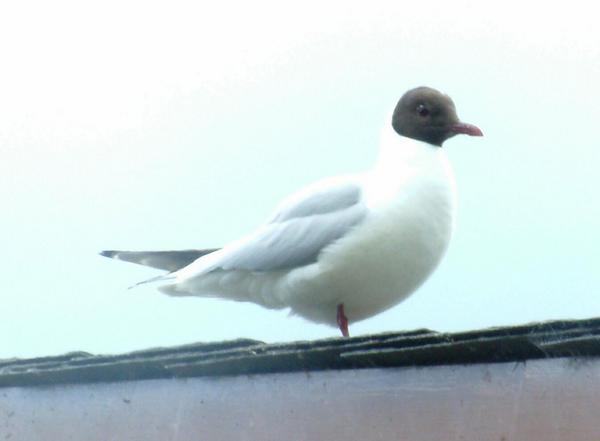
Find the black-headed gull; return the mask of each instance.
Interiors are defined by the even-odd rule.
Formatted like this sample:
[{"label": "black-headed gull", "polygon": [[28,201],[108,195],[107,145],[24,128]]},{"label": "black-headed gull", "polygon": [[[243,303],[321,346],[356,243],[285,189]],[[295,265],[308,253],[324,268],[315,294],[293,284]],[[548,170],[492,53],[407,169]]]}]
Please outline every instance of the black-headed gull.
[{"label": "black-headed gull", "polygon": [[360,174],[331,178],[311,185],[283,201],[269,220],[252,233],[219,249],[153,252],[103,251],[102,255],[169,271],[171,272],[150,280],[166,282],[159,290],[171,296],[217,297],[237,301],[252,302],[271,309],[290,308],[292,313],[315,322],[338,326],[344,336],[348,336],[348,323],[366,319],[396,305],[417,289],[436,268],[447,248],[452,233],[455,205],[455,184],[450,164],[441,145],[455,134],[482,136],[480,128],[459,121],[453,102],[448,96],[428,87],[419,87],[404,94],[395,107],[391,120],[386,123],[382,134],[379,157],[372,169]]}]

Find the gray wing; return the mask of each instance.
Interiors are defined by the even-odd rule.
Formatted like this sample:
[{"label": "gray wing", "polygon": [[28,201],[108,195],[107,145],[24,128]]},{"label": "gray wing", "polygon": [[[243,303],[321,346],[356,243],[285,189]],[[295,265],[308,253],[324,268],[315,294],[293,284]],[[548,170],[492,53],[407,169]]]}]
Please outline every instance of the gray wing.
[{"label": "gray wing", "polygon": [[218,250],[219,249],[205,249],[201,250],[189,249],[191,250],[169,251],[123,251],[109,250],[100,252],[101,255],[107,257],[160,269],[170,271],[176,271],[188,265],[203,256]]},{"label": "gray wing", "polygon": [[366,217],[368,211],[361,199],[361,188],[355,180],[348,179],[343,182],[338,181],[333,184],[322,184],[311,187],[285,201],[269,222],[247,237],[225,247],[215,254],[209,265],[199,265],[197,274],[217,269],[234,270],[268,271],[302,266],[314,262],[322,250],[343,236]]},{"label": "gray wing", "polygon": [[299,194],[283,202],[269,223],[274,223],[281,222],[292,219],[330,213],[346,209],[355,205],[360,201],[361,191],[359,186],[355,184],[341,183],[340,184],[327,186],[311,191],[307,191],[308,194]]},{"label": "gray wing", "polygon": [[214,249],[170,251],[102,251],[100,255],[172,272],[184,269],[192,276],[217,269],[232,270],[268,271],[301,266],[314,262],[323,249],[343,236],[353,227],[361,222],[367,216],[367,208],[361,200],[361,188],[353,178],[333,183],[322,183],[312,186],[284,201],[269,221],[252,234],[221,249]]}]

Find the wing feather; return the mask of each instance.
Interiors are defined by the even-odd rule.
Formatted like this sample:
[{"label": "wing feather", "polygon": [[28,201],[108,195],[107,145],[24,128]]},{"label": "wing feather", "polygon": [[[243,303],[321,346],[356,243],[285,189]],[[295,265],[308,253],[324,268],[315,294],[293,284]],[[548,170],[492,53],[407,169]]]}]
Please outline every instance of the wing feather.
[{"label": "wing feather", "polygon": [[168,271],[176,271],[187,266],[199,258],[218,250],[216,249],[207,249],[199,250],[191,249],[189,250],[167,251],[124,251],[108,250],[100,252],[101,255],[107,257],[138,264]]},{"label": "wing feather", "polygon": [[269,221],[251,234],[226,246],[212,254],[202,257],[175,275],[180,279],[194,277],[216,269],[227,270],[271,271],[302,266],[315,262],[323,249],[342,237],[352,228],[360,223],[368,215],[368,210],[361,197],[361,187],[357,179],[353,177],[320,182],[299,192],[283,202]]}]

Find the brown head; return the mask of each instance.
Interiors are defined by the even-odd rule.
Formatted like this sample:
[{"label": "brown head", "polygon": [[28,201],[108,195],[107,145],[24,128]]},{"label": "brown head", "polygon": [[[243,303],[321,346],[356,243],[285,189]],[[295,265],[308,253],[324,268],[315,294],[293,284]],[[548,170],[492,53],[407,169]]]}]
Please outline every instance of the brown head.
[{"label": "brown head", "polygon": [[407,92],[402,96],[395,108],[392,119],[392,126],[398,134],[437,146],[441,146],[444,141],[457,134],[466,134],[472,136],[483,136],[482,130],[473,125],[461,122],[457,116],[455,107],[451,98],[434,89],[427,87],[418,87]]}]

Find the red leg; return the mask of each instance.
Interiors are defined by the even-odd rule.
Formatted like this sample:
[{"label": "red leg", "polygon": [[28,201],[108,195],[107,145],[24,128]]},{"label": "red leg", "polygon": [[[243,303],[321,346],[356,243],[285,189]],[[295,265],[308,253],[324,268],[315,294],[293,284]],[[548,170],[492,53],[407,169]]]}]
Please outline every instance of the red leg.
[{"label": "red leg", "polygon": [[349,337],[348,324],[348,320],[344,312],[344,305],[342,304],[338,304],[337,307],[337,323],[341,332],[344,337]]}]

